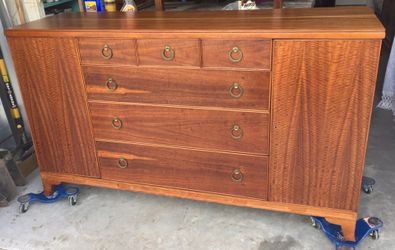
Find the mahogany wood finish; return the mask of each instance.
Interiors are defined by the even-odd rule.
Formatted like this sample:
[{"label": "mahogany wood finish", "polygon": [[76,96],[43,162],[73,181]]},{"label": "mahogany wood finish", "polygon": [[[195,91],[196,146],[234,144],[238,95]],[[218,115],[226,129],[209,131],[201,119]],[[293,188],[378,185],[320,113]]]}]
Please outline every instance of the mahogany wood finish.
[{"label": "mahogany wood finish", "polygon": [[[86,39],[82,38],[84,39],[79,39],[79,47],[81,58],[82,64],[95,64],[112,65],[116,64],[127,65],[137,65],[136,54],[136,43],[134,39],[128,40],[106,39]],[[105,47],[107,44],[107,50]]]},{"label": "mahogany wood finish", "polygon": [[42,179],[46,183],[55,183],[59,182],[72,183],[77,183],[83,185],[101,187],[138,192],[189,199],[208,202],[212,202],[237,206],[271,210],[280,212],[301,214],[311,216],[321,216],[326,217],[331,216],[343,221],[356,221],[356,213],[347,210],[343,210],[321,207],[315,207],[303,205],[283,203],[272,202],[256,199],[219,194],[172,188],[143,184],[108,180],[74,175],[45,172],[41,172]]},{"label": "mahogany wood finish", "polygon": [[[179,40],[171,39],[138,39],[137,42],[139,57],[139,65],[150,65],[173,66],[200,66],[200,57],[201,59],[199,41],[196,39],[192,40],[186,39]],[[166,47],[170,49],[166,51]]]},{"label": "mahogany wood finish", "polygon": [[360,193],[367,139],[370,120],[380,46],[381,41],[277,41],[273,44],[275,53],[273,75],[273,100],[271,138],[271,163],[269,172],[270,180],[270,200],[274,201],[327,207],[357,211],[357,207]]},{"label": "mahogany wood finish", "polygon": [[272,39],[300,39],[310,38],[331,39],[351,39],[355,38],[362,39],[382,39],[384,28],[380,22],[368,7],[354,7],[331,8],[264,10],[238,11],[178,12],[143,12],[131,15],[126,13],[108,13],[98,15],[94,13],[70,13],[58,15],[28,23],[6,31],[8,36],[56,36],[106,38],[135,38],[170,39],[181,38],[188,39],[195,38],[199,39],[206,38],[218,39],[222,38],[231,39],[265,38]]},{"label": "mahogany wood finish", "polygon": [[[108,143],[99,141],[97,142],[99,162],[103,179],[149,184],[203,191],[233,195],[252,197],[266,200],[267,196],[267,173],[268,157],[263,157],[238,155],[222,153],[215,153],[200,151],[141,145],[132,145]],[[124,158],[127,164],[122,165]]]},{"label": "mahogany wood finish", "polygon": [[100,172],[97,165],[94,142],[92,134],[91,122],[89,117],[81,70],[78,66],[79,60],[75,40],[67,38],[9,38],[8,42],[11,49],[28,117],[40,168],[44,171],[82,175],[94,177],[100,177]]},{"label": "mahogany wood finish", "polygon": [[[153,69],[142,69],[134,67],[118,67],[114,68],[89,66],[83,68],[85,76],[86,88],[89,100],[93,100],[118,101],[125,102],[198,106],[219,107],[237,109],[268,110],[269,100],[270,72],[256,71],[240,71],[208,70],[204,71],[189,69],[163,69],[159,68]],[[113,83],[107,83],[110,78]]]},{"label": "mahogany wood finish", "polygon": [[6,31],[15,63],[30,123],[46,195],[50,194],[53,185],[63,182],[127,190],[278,211],[325,217],[330,222],[341,225],[346,240],[353,240],[376,75],[381,40],[384,36],[384,28],[368,8],[354,8],[290,9],[267,11],[185,12],[156,12],[131,15],[115,13],[100,15],[83,13],[59,15],[26,24]]},{"label": "mahogany wood finish", "polygon": [[[224,67],[247,68],[270,69],[271,57],[270,53],[271,51],[271,40],[202,40],[203,60],[203,67]],[[233,48],[237,48],[237,51],[232,51]]]},{"label": "mahogany wood finish", "polygon": [[[97,102],[89,102],[95,138],[99,139],[134,142],[142,142],[158,144],[214,150],[239,152],[263,155],[267,155],[269,146],[269,116],[265,113],[239,112],[218,110],[196,109],[181,107],[173,107],[151,106],[135,104],[120,105],[115,103]],[[119,118],[122,124],[120,129],[114,128],[112,122],[115,117]],[[233,131],[234,125],[238,125],[241,129]],[[234,137],[240,137],[240,139],[233,139],[232,132]]]}]

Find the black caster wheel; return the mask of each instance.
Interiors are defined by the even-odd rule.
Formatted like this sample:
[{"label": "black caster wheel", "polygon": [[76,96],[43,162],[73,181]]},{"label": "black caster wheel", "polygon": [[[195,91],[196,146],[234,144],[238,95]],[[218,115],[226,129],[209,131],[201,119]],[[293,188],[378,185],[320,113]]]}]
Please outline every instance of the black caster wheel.
[{"label": "black caster wheel", "polygon": [[373,187],[375,184],[376,183],[374,179],[369,177],[363,176],[362,181],[362,188],[363,192],[367,194],[371,194],[373,191]]},{"label": "black caster wheel", "polygon": [[314,228],[319,229],[321,228],[319,223],[318,223],[311,217],[310,216],[311,224]]},{"label": "black caster wheel", "polygon": [[373,231],[368,235],[374,240],[378,240],[380,235],[379,232],[379,230],[375,230]]},{"label": "black caster wheel", "polygon": [[69,203],[71,206],[75,206],[77,203],[77,195],[70,195],[69,197],[68,195]]},{"label": "black caster wheel", "polygon": [[22,213],[26,213],[28,211],[29,207],[29,203],[21,203],[19,207],[19,212]]},{"label": "black caster wheel", "polygon": [[373,186],[367,186],[363,188],[364,193],[369,194],[371,194],[373,191]]}]

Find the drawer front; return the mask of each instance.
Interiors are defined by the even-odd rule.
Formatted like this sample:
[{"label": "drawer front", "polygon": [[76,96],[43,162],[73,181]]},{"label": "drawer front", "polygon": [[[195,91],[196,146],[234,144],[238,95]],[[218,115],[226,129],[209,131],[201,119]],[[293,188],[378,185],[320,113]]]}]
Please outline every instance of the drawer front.
[{"label": "drawer front", "polygon": [[135,142],[141,142],[166,145],[173,145],[197,148],[255,153],[265,155],[268,153],[268,114],[261,113],[206,110],[183,108],[173,108],[138,105],[122,105],[90,102],[90,107],[93,123],[94,132],[96,139],[100,139]]},{"label": "drawer front", "polygon": [[202,40],[203,60],[203,67],[224,67],[247,68],[266,69],[270,69],[271,47],[271,40]]},{"label": "drawer front", "polygon": [[173,39],[175,40],[167,39],[142,39],[137,41],[138,53],[140,65],[152,65],[175,66],[200,66],[200,58],[201,60],[200,52],[199,41],[195,39],[185,39],[181,40]]},{"label": "drawer front", "polygon": [[91,100],[104,100],[109,101],[147,103],[185,105],[199,106],[222,107],[244,109],[251,109],[268,110],[269,98],[270,72],[256,71],[247,72],[239,71],[192,70],[180,69],[175,70],[159,69],[144,69],[133,67],[98,67],[89,66],[84,67],[85,81],[87,85],[88,98]]},{"label": "drawer front", "polygon": [[96,64],[111,65],[115,64],[124,65],[136,65],[136,43],[134,39],[128,40],[106,39],[79,39],[79,47],[81,59],[81,64]]},{"label": "drawer front", "polygon": [[232,195],[252,197],[267,200],[267,174],[268,158],[263,156],[248,156],[218,153],[213,153],[190,150],[126,144],[118,144],[98,141],[97,144],[99,162],[103,179],[165,186],[200,191],[219,193]]}]

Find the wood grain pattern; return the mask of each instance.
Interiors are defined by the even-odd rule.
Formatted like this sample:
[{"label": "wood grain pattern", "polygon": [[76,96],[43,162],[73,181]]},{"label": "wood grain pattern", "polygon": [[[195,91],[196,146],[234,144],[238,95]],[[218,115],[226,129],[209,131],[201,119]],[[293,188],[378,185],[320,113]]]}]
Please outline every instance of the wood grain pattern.
[{"label": "wood grain pattern", "polygon": [[269,199],[273,201],[352,210],[357,211],[368,134],[380,47],[380,41],[278,41],[274,42],[273,94],[271,138],[270,193]]},{"label": "wood grain pattern", "polygon": [[[139,65],[150,65],[173,66],[200,66],[200,58],[201,60],[199,41],[196,39],[184,39],[180,40],[172,39],[138,39],[137,43],[139,58]],[[162,54],[166,46],[170,46],[174,53],[174,60],[167,61],[162,58]],[[165,53],[166,56],[170,57],[170,53]]]},{"label": "wood grain pattern", "polygon": [[[257,198],[266,200],[267,196],[267,169],[268,157],[247,156],[219,153],[212,153],[190,150],[127,144],[117,144],[97,141],[99,164],[101,168],[102,178],[112,180],[136,183],[142,183],[194,190]],[[241,170],[242,178],[240,182],[232,181],[232,174],[235,169]],[[119,158],[124,158],[127,162],[127,167],[122,169],[118,165]]]},{"label": "wood grain pattern", "polygon": [[288,9],[268,10],[245,11],[171,12],[144,12],[131,15],[120,13],[97,14],[93,13],[74,13],[57,15],[29,23],[6,31],[7,36],[70,36],[128,38],[165,38],[169,39],[180,38],[205,38],[210,37],[215,39],[230,37],[237,39],[249,37],[272,38],[373,38],[380,39],[384,37],[384,28],[370,9],[366,7],[353,7],[313,9],[302,9],[292,10]]},{"label": "wood grain pattern", "polygon": [[[224,67],[247,68],[270,69],[271,57],[271,40],[202,40],[202,45],[203,67]],[[237,62],[232,62],[229,57],[230,57],[229,52],[235,47],[239,48],[241,52],[231,53],[233,57],[237,59],[241,58],[241,61]]]},{"label": "wood grain pattern", "polygon": [[[137,67],[98,67],[88,66],[83,68],[88,96],[89,100],[98,100],[128,102],[184,105],[231,108],[240,109],[268,110],[269,98],[270,72],[254,71],[235,71],[213,70],[205,70],[136,68]],[[229,93],[234,83],[238,83],[243,90],[242,96],[238,98],[232,97]],[[110,92],[105,84],[109,78],[116,82],[117,86],[115,90]],[[233,94],[241,94],[238,91],[233,89]]]},{"label": "wood grain pattern", "polygon": [[74,174],[96,177],[100,176],[95,155],[95,149],[84,89],[82,75],[80,69],[76,43],[74,39],[52,38],[9,38],[8,40],[13,57],[31,129],[40,169],[44,171]]},{"label": "wood grain pattern", "polygon": [[[91,113],[95,138],[100,139],[158,144],[226,151],[231,151],[251,153],[263,155],[267,155],[269,144],[268,135],[269,119],[268,114],[263,113],[241,112],[209,110],[185,108],[136,105],[131,104],[125,105],[94,102],[89,103]],[[231,137],[231,130],[235,124],[239,125],[243,131],[243,136],[240,140],[236,140]],[[116,129],[112,128],[112,121],[115,116],[122,120],[122,129]],[[239,131],[234,135],[239,136]]]},{"label": "wood grain pattern", "polygon": [[266,201],[257,199],[240,197],[195,191],[178,189],[144,184],[107,180],[94,178],[90,178],[72,175],[58,174],[45,172],[41,172],[43,182],[56,183],[62,182],[69,183],[92,186],[101,187],[138,192],[167,196],[190,199],[207,202],[212,202],[237,206],[248,207],[252,208],[265,209],[282,212],[299,214],[311,216],[319,216],[337,218],[340,220],[356,220],[357,216],[357,213],[352,211],[321,207],[317,207],[304,205],[274,202]]},{"label": "wood grain pattern", "polygon": [[[114,65],[118,64],[123,65],[137,65],[136,54],[136,41],[133,39],[126,40],[114,39],[92,39],[80,38],[79,41],[79,48],[81,59],[81,64],[93,64]],[[112,57],[109,59],[104,59],[101,54],[101,52],[105,45],[108,45],[112,52]]]}]

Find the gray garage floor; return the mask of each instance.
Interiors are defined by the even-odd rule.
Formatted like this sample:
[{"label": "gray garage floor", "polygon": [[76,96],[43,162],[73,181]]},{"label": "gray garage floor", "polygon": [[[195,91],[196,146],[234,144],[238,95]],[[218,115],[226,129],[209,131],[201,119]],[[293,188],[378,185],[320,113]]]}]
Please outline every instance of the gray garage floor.
[{"label": "gray garage floor", "polygon": [[[335,249],[321,232],[311,227],[308,217],[267,211],[214,204],[121,191],[87,187],[82,187],[79,203],[74,207],[70,207],[67,201],[49,205],[33,205],[26,214],[18,214],[18,205],[14,200],[9,207],[0,209],[0,249],[70,249],[74,250],[105,249],[167,249],[171,250],[182,249],[233,249],[241,250],[256,249],[260,250],[307,249]],[[383,219],[385,224],[378,242],[367,238],[360,249],[395,249],[395,196],[395,128],[390,111],[374,110],[366,164],[366,174],[375,178],[377,182],[373,195],[362,194],[359,216],[375,215]],[[42,191],[41,182],[37,171],[31,177],[30,185],[19,189],[19,193]]]}]

